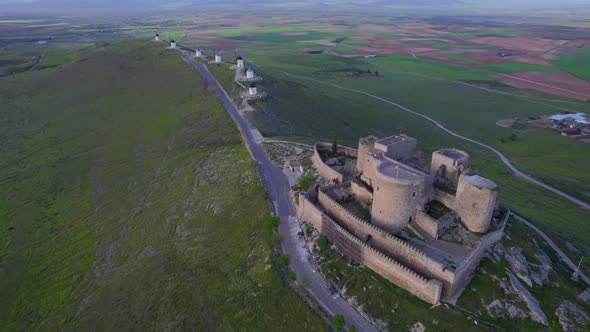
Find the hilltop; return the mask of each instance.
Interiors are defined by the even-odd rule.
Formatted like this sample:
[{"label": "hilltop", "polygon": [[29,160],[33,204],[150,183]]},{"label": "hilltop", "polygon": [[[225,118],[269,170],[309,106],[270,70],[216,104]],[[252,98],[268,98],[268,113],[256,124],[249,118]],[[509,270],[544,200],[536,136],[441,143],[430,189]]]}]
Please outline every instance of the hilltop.
[{"label": "hilltop", "polygon": [[252,160],[241,143],[238,132],[218,100],[196,72],[183,62],[177,54],[149,42],[121,42],[106,46],[86,48],[79,53],[76,62],[67,65],[5,77],[0,91],[2,126],[0,130],[0,292],[0,330],[42,329],[53,330],[173,329],[220,330],[320,330],[324,328],[319,318],[282,282],[271,255],[276,238],[268,227],[269,204]]}]

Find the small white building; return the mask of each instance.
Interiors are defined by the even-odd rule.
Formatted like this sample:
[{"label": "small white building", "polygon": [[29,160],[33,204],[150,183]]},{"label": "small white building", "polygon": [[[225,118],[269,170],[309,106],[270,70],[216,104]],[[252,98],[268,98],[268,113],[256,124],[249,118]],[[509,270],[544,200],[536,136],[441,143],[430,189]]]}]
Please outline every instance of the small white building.
[{"label": "small white building", "polygon": [[235,59],[237,59],[237,65],[239,68],[243,68],[244,66],[244,61],[242,57],[240,56],[239,56]]},{"label": "small white building", "polygon": [[170,48],[176,48],[177,46],[176,42],[174,41],[176,40],[171,40],[170,43]]},{"label": "small white building", "polygon": [[199,48],[197,48],[196,51],[196,57],[202,57],[202,50]]},{"label": "small white building", "polygon": [[221,55],[218,51],[215,55],[215,62],[217,63],[221,63],[222,61]]},{"label": "small white building", "polygon": [[253,67],[248,67],[247,71],[246,72],[246,78],[249,79],[254,79],[254,72],[252,68]]},{"label": "small white building", "polygon": [[155,41],[158,42],[161,40],[160,37],[160,36],[157,32],[155,36]]},{"label": "small white building", "polygon": [[255,84],[253,83],[249,85],[249,95],[253,96],[257,95],[257,89]]}]

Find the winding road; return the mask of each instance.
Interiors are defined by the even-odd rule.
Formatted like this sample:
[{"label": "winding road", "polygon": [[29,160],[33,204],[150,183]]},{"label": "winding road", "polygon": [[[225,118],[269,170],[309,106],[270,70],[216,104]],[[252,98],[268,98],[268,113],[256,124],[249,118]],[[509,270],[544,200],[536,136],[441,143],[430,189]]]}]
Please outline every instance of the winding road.
[{"label": "winding road", "polygon": [[306,80],[344,90],[365,95],[370,97],[395,106],[404,111],[425,119],[450,135],[468,142],[481,146],[497,155],[501,160],[514,174],[514,175],[531,183],[535,184],[556,194],[586,209],[590,209],[590,204],[583,201],[560,190],[544,183],[524,173],[518,169],[511,163],[509,159],[498,150],[486,144],[459,134],[445,127],[439,122],[421,113],[412,110],[397,103],[375,95],[362,91],[344,87],[334,84],[302,76],[294,75],[287,72],[281,71],[284,75],[296,78]]},{"label": "winding road", "polygon": [[297,236],[301,229],[296,217],[296,211],[290,196],[290,186],[287,178],[280,168],[274,166],[259,144],[262,140],[262,137],[256,128],[245,119],[239,112],[236,106],[219,83],[208,70],[206,66],[193,58],[193,54],[178,48],[182,55],[183,60],[197,69],[207,82],[215,91],[221,100],[224,106],[240,130],[244,141],[257,163],[260,176],[267,190],[273,205],[274,214],[282,219],[278,230],[283,237],[282,246],[283,251],[291,256],[291,268],[297,273],[297,277],[300,282],[304,279],[309,281],[306,290],[330,315],[340,314],[344,316],[347,325],[354,324],[359,331],[378,331],[372,324],[340,297],[336,297],[328,290],[327,283],[308,259],[309,253],[305,247],[305,242]]}]

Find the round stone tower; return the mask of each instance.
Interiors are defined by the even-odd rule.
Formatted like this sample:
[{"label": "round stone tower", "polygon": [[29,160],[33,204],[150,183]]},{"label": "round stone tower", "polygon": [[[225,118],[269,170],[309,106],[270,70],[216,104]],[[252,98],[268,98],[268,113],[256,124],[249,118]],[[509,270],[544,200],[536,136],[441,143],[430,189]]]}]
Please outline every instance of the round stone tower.
[{"label": "round stone tower", "polygon": [[171,40],[170,43],[170,48],[176,48],[177,46],[176,42],[175,40]]},{"label": "round stone tower", "polygon": [[217,63],[221,63],[222,61],[221,55],[218,51],[215,55],[215,62]]},{"label": "round stone tower", "polygon": [[373,198],[371,219],[373,224],[393,234],[399,233],[406,225],[414,220],[417,209],[425,187],[427,175],[419,171],[400,163],[389,161],[384,161],[376,168],[376,175],[373,181]]},{"label": "round stone tower", "polygon": [[202,57],[202,50],[199,48],[197,48],[196,51],[195,55],[197,56],[195,57]]},{"label": "round stone tower", "polygon": [[239,55],[236,59],[237,61],[237,65],[239,68],[243,68],[244,66],[244,61],[242,57],[240,56]]}]

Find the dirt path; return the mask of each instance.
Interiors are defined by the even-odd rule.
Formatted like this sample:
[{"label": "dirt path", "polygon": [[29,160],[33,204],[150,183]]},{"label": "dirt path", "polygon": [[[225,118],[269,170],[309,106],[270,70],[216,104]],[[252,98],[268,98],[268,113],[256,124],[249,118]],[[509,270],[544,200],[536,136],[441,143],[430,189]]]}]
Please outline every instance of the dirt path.
[{"label": "dirt path", "polygon": [[590,98],[590,94],[583,93],[571,90],[558,87],[538,82],[526,79],[511,75],[508,74],[498,73],[495,75],[502,76],[529,83],[540,86],[557,90],[573,94],[584,97],[585,98]]},{"label": "dirt path", "polygon": [[518,169],[511,163],[509,159],[498,150],[486,144],[459,134],[445,127],[439,122],[421,113],[414,111],[399,104],[381,97],[362,91],[344,87],[334,84],[321,81],[306,77],[295,75],[282,71],[280,72],[291,77],[302,79],[330,86],[340,89],[357,93],[362,94],[395,106],[404,111],[425,119],[452,136],[477,145],[481,146],[497,155],[502,161],[514,174],[516,176],[529,182],[544,188],[586,209],[590,209],[590,204],[568,194],[558,189],[544,183],[524,173]]}]

